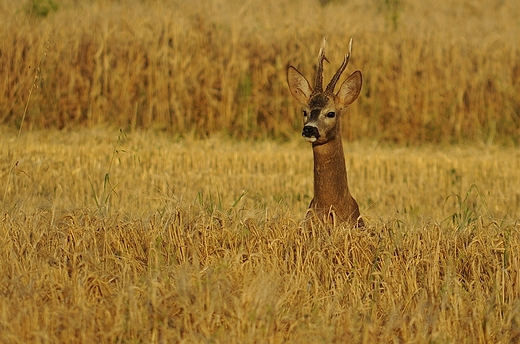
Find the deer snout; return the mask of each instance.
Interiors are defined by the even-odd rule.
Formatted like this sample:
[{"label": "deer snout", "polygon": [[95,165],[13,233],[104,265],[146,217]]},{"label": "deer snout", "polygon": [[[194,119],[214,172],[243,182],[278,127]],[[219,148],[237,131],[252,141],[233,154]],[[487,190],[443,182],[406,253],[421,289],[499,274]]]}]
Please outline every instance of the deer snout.
[{"label": "deer snout", "polygon": [[316,126],[307,125],[303,127],[302,135],[305,139],[310,142],[315,142],[320,136],[318,129]]}]

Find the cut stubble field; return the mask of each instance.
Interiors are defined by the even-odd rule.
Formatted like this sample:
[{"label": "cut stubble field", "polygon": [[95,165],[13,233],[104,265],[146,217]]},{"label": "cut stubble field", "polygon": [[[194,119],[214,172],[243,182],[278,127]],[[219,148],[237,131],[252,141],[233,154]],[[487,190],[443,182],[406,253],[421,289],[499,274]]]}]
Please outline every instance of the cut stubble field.
[{"label": "cut stubble field", "polygon": [[0,227],[0,331],[5,342],[237,342],[473,342],[514,342],[520,340],[520,223],[519,149],[482,145],[408,148],[363,142],[345,144],[349,182],[367,225],[363,230],[340,226],[304,231],[300,224],[312,195],[312,151],[304,141],[239,141],[217,136],[203,140],[157,132],[104,130],[42,131],[18,134],[6,128],[1,129],[0,192],[2,197]]}]

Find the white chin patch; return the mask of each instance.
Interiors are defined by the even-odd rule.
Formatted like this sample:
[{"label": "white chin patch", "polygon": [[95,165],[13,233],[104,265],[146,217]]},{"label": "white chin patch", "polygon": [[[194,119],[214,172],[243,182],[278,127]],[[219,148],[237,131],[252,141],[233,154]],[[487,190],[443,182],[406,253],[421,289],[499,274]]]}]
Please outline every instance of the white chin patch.
[{"label": "white chin patch", "polygon": [[312,143],[316,141],[317,140],[316,137],[305,137],[305,140],[308,142]]}]

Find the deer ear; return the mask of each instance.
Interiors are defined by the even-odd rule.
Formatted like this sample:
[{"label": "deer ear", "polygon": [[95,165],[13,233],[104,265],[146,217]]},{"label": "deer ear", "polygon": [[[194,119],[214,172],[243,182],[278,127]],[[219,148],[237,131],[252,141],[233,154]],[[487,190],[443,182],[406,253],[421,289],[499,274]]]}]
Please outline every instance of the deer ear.
[{"label": "deer ear", "polygon": [[359,95],[361,90],[362,84],[362,76],[361,71],[357,70],[350,75],[342,84],[337,94],[337,96],[342,105],[346,107],[355,101]]},{"label": "deer ear", "polygon": [[291,93],[296,100],[305,105],[309,102],[310,96],[312,92],[312,88],[307,80],[297,69],[291,66],[287,70],[287,82]]}]

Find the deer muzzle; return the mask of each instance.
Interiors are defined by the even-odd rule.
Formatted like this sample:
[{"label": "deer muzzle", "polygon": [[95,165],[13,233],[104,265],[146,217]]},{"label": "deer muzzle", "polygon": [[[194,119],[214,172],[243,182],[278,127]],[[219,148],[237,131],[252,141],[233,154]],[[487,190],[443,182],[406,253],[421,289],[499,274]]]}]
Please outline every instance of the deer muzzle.
[{"label": "deer muzzle", "polygon": [[309,142],[315,142],[320,136],[318,129],[316,126],[309,125],[305,125],[302,132],[302,136]]}]

